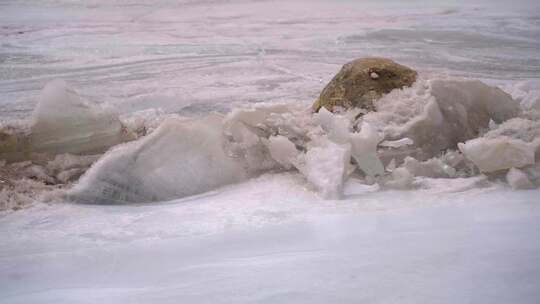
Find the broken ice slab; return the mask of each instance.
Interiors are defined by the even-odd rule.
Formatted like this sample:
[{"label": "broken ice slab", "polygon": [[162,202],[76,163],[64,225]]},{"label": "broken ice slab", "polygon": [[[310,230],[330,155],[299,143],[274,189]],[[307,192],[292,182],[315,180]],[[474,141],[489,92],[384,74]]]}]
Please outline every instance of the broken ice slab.
[{"label": "broken ice slab", "polygon": [[351,121],[346,117],[342,115],[337,115],[329,111],[323,107],[319,111],[315,116],[315,120],[320,124],[322,128],[328,135],[329,139],[337,143],[343,144],[350,142],[351,130]]},{"label": "broken ice slab", "polygon": [[523,168],[532,165],[537,162],[540,154],[540,122],[533,120],[522,118],[514,118],[495,126],[480,138],[471,140],[459,145],[460,150],[483,172],[491,172],[513,168]]},{"label": "broken ice slab", "polygon": [[153,132],[137,141],[119,146],[109,151],[85,173],[76,186],[68,192],[68,197],[76,202],[103,204],[139,203],[170,200],[203,193],[224,185],[240,181],[246,179],[246,172],[243,163],[227,155],[223,149],[222,117],[217,114],[198,120],[184,120],[172,117],[167,119]]},{"label": "broken ice slab", "polygon": [[502,136],[497,138],[477,138],[458,145],[460,151],[478,167],[483,172],[494,172],[500,170],[509,169],[513,167],[519,168],[534,164],[535,158],[536,144],[523,141],[518,139],[514,139],[506,136]]},{"label": "broken ice slab", "polygon": [[358,166],[366,175],[373,176],[382,175],[384,172],[384,167],[377,154],[377,144],[382,141],[382,137],[376,132],[376,130],[367,123],[363,123],[360,132],[350,134],[350,141],[352,145],[352,155]]},{"label": "broken ice slab", "polygon": [[83,154],[102,152],[108,148],[129,139],[129,134],[125,131],[117,115],[110,110],[95,104],[91,104],[80,96],[62,81],[54,81],[46,85],[41,95],[40,101],[33,113],[30,138],[31,148],[35,151],[55,154],[64,153]]},{"label": "broken ice slab", "polygon": [[265,143],[270,153],[271,157],[287,170],[293,167],[300,153],[296,148],[294,144],[285,136],[278,135],[276,136],[271,136]]},{"label": "broken ice slab", "polygon": [[304,163],[297,165],[298,169],[306,178],[310,183],[314,185],[324,198],[329,199],[340,199],[343,194],[343,186],[348,172],[351,155],[351,149],[350,144],[338,144],[328,140],[322,142],[320,145],[310,148],[305,155]]},{"label": "broken ice slab", "polygon": [[[506,93],[499,89],[475,80],[455,79],[436,79],[420,79],[413,87],[402,90],[396,90],[381,98],[377,103],[377,111],[365,114],[362,119],[381,130],[385,136],[382,147],[386,148],[380,156],[385,161],[395,157],[399,165],[405,156],[413,156],[421,160],[427,160],[438,155],[443,151],[457,148],[457,144],[475,138],[489,127],[489,121],[499,123],[516,116],[520,113],[519,103]],[[404,138],[408,138],[413,142],[409,145],[406,141],[398,142]]]},{"label": "broken ice slab", "polygon": [[42,91],[38,104],[33,112],[31,120],[26,127],[6,129],[0,130],[0,159],[5,159],[9,161],[17,161],[32,158],[33,154],[40,153],[55,155],[64,153],[81,154],[93,154],[103,152],[110,147],[122,142],[133,139],[136,137],[126,130],[114,112],[99,105],[90,103],[80,96],[63,81],[57,79],[47,84]]}]

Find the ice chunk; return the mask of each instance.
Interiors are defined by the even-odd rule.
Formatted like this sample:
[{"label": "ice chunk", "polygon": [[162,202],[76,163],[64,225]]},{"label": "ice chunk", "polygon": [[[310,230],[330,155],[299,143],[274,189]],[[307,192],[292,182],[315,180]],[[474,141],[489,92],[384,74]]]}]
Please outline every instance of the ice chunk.
[{"label": "ice chunk", "polygon": [[315,113],[315,118],[319,123],[323,129],[328,135],[329,139],[337,143],[341,143],[341,144],[349,142],[350,130],[351,121],[346,117],[341,115],[335,114],[329,111],[323,106],[316,115]]},{"label": "ice chunk", "polygon": [[439,158],[433,158],[427,161],[421,162],[411,157],[407,157],[404,162],[403,167],[407,169],[412,175],[417,176],[431,177],[435,178],[446,177],[454,177],[456,174],[456,170],[452,167],[445,163]]},{"label": "ice chunk", "polygon": [[396,169],[396,161],[393,157],[386,167],[386,171],[391,172]]},{"label": "ice chunk", "polygon": [[350,159],[350,153],[351,149],[349,144],[338,144],[328,140],[320,145],[310,148],[305,155],[304,162],[298,165],[298,168],[308,181],[314,185],[320,192],[324,198],[333,199],[340,199],[343,193],[343,183],[348,171]]},{"label": "ice chunk", "polygon": [[489,138],[493,139],[498,138],[502,136],[506,136],[511,138],[516,139],[522,140],[526,142],[532,142],[540,138],[540,121],[525,118],[519,117],[508,120],[492,129],[484,135],[485,138]]},{"label": "ice chunk", "polygon": [[264,126],[273,115],[278,115],[283,114],[290,113],[291,109],[291,106],[284,104],[263,104],[248,108],[241,108],[233,110],[229,115],[227,115],[226,121],[237,121],[245,123],[245,124],[253,127]]},{"label": "ice chunk", "polygon": [[493,185],[485,175],[477,175],[472,177],[444,178],[420,178],[416,180],[414,186],[430,193],[436,194],[437,193],[453,193],[469,191],[469,190],[476,189],[492,187]]},{"label": "ice chunk", "polygon": [[[417,146],[420,147],[425,154],[430,156],[445,148],[452,146],[450,135],[443,127],[445,121],[437,102],[431,99],[424,108],[422,113],[414,117],[403,126],[403,129],[399,135],[400,137],[405,136],[412,139]],[[434,130],[438,130],[438,132],[434,134]]]},{"label": "ice chunk", "polygon": [[383,139],[371,125],[367,123],[363,123],[360,132],[354,133],[350,135],[352,147],[352,155],[360,169],[368,176],[373,176],[382,175],[384,172],[384,167],[377,154],[377,145]]},{"label": "ice chunk", "polygon": [[535,153],[536,147],[533,143],[528,143],[518,139],[513,139],[506,136],[501,136],[497,138],[477,138],[458,145],[460,150],[469,159],[483,172],[492,172],[505,169],[509,169],[513,167],[519,168],[529,165],[534,164],[535,160]]},{"label": "ice chunk", "polygon": [[63,82],[58,79],[47,84],[41,94],[40,100],[33,113],[30,138],[31,150],[35,152],[42,152],[56,154],[64,153],[85,154],[101,152],[114,145],[133,138],[124,130],[116,114],[109,110],[85,100]]},{"label": "ice chunk", "polygon": [[247,108],[236,109],[226,116],[223,127],[223,132],[226,138],[225,147],[229,154],[245,160],[245,161],[250,172],[257,173],[277,168],[281,165],[277,160],[273,159],[268,147],[268,139],[272,136],[284,136],[295,145],[306,147],[304,146],[308,140],[306,134],[312,129],[308,125],[312,118],[304,109],[294,105],[274,104],[269,105],[265,104],[258,104]]},{"label": "ice chunk", "polygon": [[413,188],[414,177],[406,168],[400,167],[393,170],[389,180],[387,180],[384,184],[385,187],[393,189],[405,190]]},{"label": "ice chunk", "polygon": [[122,203],[160,201],[174,199],[206,192],[220,186],[243,180],[247,177],[242,163],[228,156],[223,150],[222,123],[222,116],[213,115],[199,120],[184,120],[177,118],[169,118],[157,129],[149,135],[135,142],[120,146],[108,152],[84,175],[76,186],[68,193],[69,197],[79,202],[96,203]]},{"label": "ice chunk", "polygon": [[413,140],[409,138],[406,137],[401,139],[392,141],[387,140],[380,143],[380,146],[384,147],[397,148],[398,148],[411,145],[414,144]]},{"label": "ice chunk", "polygon": [[384,158],[398,157],[397,151],[402,151],[406,154],[412,154],[419,159],[426,160],[436,156],[448,149],[457,149],[457,144],[476,137],[489,127],[490,120],[500,123],[519,114],[520,110],[519,103],[498,88],[489,86],[479,81],[471,80],[460,80],[438,79],[430,80],[420,79],[412,87],[393,91],[382,98],[376,103],[377,111],[368,113],[362,118],[383,133],[387,142],[391,142],[406,137],[414,142],[412,146],[387,147],[391,150],[382,151],[390,156]]},{"label": "ice chunk", "polygon": [[460,144],[460,148],[468,159],[472,160],[483,172],[490,172],[514,167],[521,168],[534,163],[540,147],[540,122],[524,118],[518,117],[506,121],[501,124],[496,126],[480,138],[468,141],[464,144]]},{"label": "ice chunk", "polygon": [[460,124],[456,128],[462,128],[461,133],[465,136],[475,136],[480,128],[485,128],[491,119],[498,123],[502,122],[518,115],[520,111],[519,104],[508,94],[496,87],[489,86],[482,82],[477,80],[434,80],[432,83],[432,93],[435,97],[445,118],[450,118],[450,122],[455,122]]},{"label": "ice chunk", "polygon": [[529,179],[527,175],[522,171],[516,168],[511,168],[508,172],[506,176],[506,179],[509,185],[514,189],[530,189],[534,188],[534,186]]},{"label": "ice chunk", "polygon": [[299,153],[294,144],[289,139],[284,136],[279,135],[270,137],[266,144],[269,150],[271,157],[275,160],[286,169],[291,169],[294,165]]},{"label": "ice chunk", "polygon": [[[430,122],[421,124],[421,128],[427,127],[432,129],[423,129],[415,128],[412,134],[405,132],[408,136],[417,141],[425,152],[431,152],[430,156],[448,148],[456,148],[458,143],[477,137],[481,131],[488,128],[489,122],[492,118],[496,122],[501,122],[515,116],[519,113],[519,104],[512,99],[510,95],[497,88],[489,86],[479,81],[473,80],[434,80],[430,82],[431,88],[431,95],[435,98],[438,108],[437,112],[434,108],[428,116],[436,116],[436,120],[429,118]],[[422,121],[427,120],[427,117],[422,117]],[[439,121],[439,114],[442,119]]]},{"label": "ice chunk", "polygon": [[225,132],[229,137],[229,141],[226,142],[226,146],[227,152],[232,156],[243,159],[246,163],[249,170],[253,172],[260,172],[274,168],[277,164],[275,160],[272,159],[267,147],[264,144],[267,134],[263,130],[257,129],[241,121],[228,120],[225,127]]},{"label": "ice chunk", "polygon": [[526,80],[522,81],[508,83],[504,86],[504,90],[510,94],[511,94],[514,99],[519,102],[521,107],[526,114],[533,114],[530,112],[536,112],[535,115],[540,114],[540,90],[536,81]]}]

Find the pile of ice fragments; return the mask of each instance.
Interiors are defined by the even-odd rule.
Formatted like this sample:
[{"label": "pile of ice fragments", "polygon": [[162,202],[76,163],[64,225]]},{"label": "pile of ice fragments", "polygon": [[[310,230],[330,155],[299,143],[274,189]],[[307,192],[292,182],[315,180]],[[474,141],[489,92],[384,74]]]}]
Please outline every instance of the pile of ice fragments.
[{"label": "pile of ice fragments", "polygon": [[[526,189],[540,186],[540,112],[532,106],[523,107],[520,102],[499,89],[475,80],[419,78],[412,87],[394,90],[375,102],[375,111],[365,113],[362,109],[335,109],[333,113],[322,107],[318,113],[313,113],[308,105],[295,103],[247,105],[226,115],[214,114],[198,119],[153,113],[138,113],[122,119],[94,105],[90,106],[64,85],[54,84],[54,91],[48,85],[37,109],[29,137],[33,155],[55,151],[57,155],[39,160],[36,156],[24,162],[2,162],[0,171],[3,181],[0,197],[1,201],[18,200],[13,196],[22,195],[28,200],[36,199],[36,194],[46,187],[63,188],[59,196],[72,201],[88,203],[137,203],[169,200],[206,192],[221,186],[242,181],[264,172],[296,170],[325,198],[338,199],[342,197],[344,184],[351,176],[368,184],[378,183],[381,189],[412,189],[424,186],[418,181],[424,178],[465,178],[482,175],[493,182],[507,182],[513,189]],[[104,155],[98,154],[114,144]],[[45,107],[56,110],[49,114]],[[74,112],[65,111],[75,106]],[[27,186],[39,182],[39,186]]]},{"label": "pile of ice fragments", "polygon": [[171,199],[200,193],[270,171],[297,170],[324,198],[338,198],[342,196],[344,183],[352,176],[367,183],[377,183],[383,188],[410,189],[423,186],[416,182],[417,177],[446,178],[462,178],[486,174],[489,178],[506,180],[514,188],[526,188],[539,186],[540,172],[535,164],[540,146],[540,125],[537,119],[521,110],[519,103],[501,90],[487,85],[479,81],[442,79],[434,80],[419,79],[412,87],[393,91],[376,102],[376,111],[362,114],[360,109],[330,112],[323,108],[316,114],[303,104],[257,104],[234,110],[226,116],[214,114],[202,119],[169,118],[151,134],[141,139],[113,149],[97,162],[68,194],[71,200],[96,203],[142,202]]},{"label": "pile of ice fragments", "polygon": [[339,198],[346,179],[353,174],[369,183],[377,182],[383,187],[407,189],[415,187],[414,180],[417,176],[440,178],[467,177],[480,174],[488,174],[494,176],[506,175],[509,184],[515,188],[528,188],[538,184],[538,173],[535,163],[540,151],[540,122],[523,114],[518,103],[500,89],[488,86],[479,81],[463,80],[426,80],[420,79],[410,88],[395,90],[375,103],[376,111],[359,116],[360,109],[332,113],[323,108],[316,114],[305,113],[303,109],[289,105],[257,106],[244,110],[236,110],[225,118],[225,132],[228,136],[228,149],[245,161],[249,170],[259,170],[296,168],[327,198]]}]

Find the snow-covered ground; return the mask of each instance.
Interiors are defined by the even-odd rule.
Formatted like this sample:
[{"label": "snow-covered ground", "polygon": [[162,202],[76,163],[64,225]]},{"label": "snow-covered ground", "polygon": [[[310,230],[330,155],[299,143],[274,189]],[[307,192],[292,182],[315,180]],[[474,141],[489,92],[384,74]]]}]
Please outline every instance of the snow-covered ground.
[{"label": "snow-covered ground", "polygon": [[426,191],[397,191],[375,192],[371,189],[350,184],[344,201],[324,201],[305,188],[301,178],[293,174],[277,175],[269,174],[240,185],[231,186],[196,198],[151,205],[121,206],[40,205],[6,216],[0,220],[2,228],[0,255],[0,289],[3,303],[340,303],[536,303],[540,297],[540,243],[538,239],[540,228],[539,190],[513,192],[500,187],[479,188],[463,181],[443,184]]},{"label": "snow-covered ground", "polygon": [[[17,212],[0,213],[0,303],[502,303],[538,303],[540,295],[540,190],[512,190],[501,178],[487,182],[483,176],[448,179],[418,177],[415,190],[383,190],[353,178],[346,181],[343,200],[323,200],[299,172],[271,172],[185,199],[130,205],[85,205],[58,202],[38,203]],[[361,1],[3,1],[0,5],[0,119],[4,122],[29,117],[45,84],[56,78],[64,79],[86,98],[106,105],[129,117],[135,111],[160,108],[161,113],[199,118],[213,111],[227,112],[237,106],[261,102],[282,102],[309,105],[342,64],[357,57],[385,56],[417,69],[422,76],[447,75],[478,78],[504,89],[524,106],[540,105],[540,5],[533,1]]]}]

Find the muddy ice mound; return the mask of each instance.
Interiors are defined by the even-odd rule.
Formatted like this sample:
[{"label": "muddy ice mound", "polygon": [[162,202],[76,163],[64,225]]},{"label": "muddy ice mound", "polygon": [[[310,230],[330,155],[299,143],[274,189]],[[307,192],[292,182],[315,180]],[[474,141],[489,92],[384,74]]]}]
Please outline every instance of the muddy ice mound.
[{"label": "muddy ice mound", "polygon": [[119,117],[112,109],[86,100],[63,81],[57,79],[47,84],[41,92],[37,106],[28,120],[0,123],[0,210],[23,208],[36,200],[43,200],[47,193],[56,190],[67,188],[82,175],[99,156],[110,147],[146,134],[152,130],[160,119],[155,118],[159,110],[152,110],[135,113],[126,118]]},{"label": "muddy ice mound", "polygon": [[179,118],[168,118],[151,134],[137,141],[116,147],[107,153],[87,171],[75,187],[68,191],[67,196],[72,200],[77,202],[102,204],[123,203],[137,203],[168,200],[203,193],[223,185],[241,181],[246,178],[246,173],[241,163],[234,158],[228,156],[223,149],[222,124],[222,116],[212,115],[200,120],[186,120]]},{"label": "muddy ice mound", "polygon": [[95,155],[82,155],[60,154],[51,159],[29,160],[20,162],[8,163],[4,160],[0,161],[0,211],[18,209],[26,207],[37,200],[42,201],[46,201],[52,199],[61,194],[61,190],[69,188],[71,184],[77,180],[100,156],[99,154]]}]

